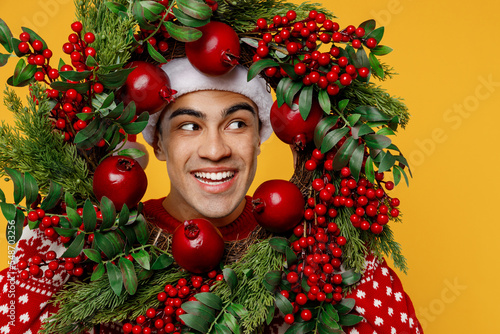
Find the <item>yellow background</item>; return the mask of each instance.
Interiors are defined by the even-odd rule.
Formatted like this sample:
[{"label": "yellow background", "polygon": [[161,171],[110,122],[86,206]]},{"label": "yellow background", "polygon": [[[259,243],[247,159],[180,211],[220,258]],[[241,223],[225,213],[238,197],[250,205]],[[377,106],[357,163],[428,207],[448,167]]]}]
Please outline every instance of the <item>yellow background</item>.
[{"label": "yellow background", "polygon": [[[500,49],[498,14],[500,6],[496,1],[480,0],[463,2],[446,0],[378,0],[334,1],[325,0],[325,5],[336,13],[341,27],[351,24],[356,25],[371,17],[387,28],[382,44],[393,47],[395,51],[382,59],[395,67],[401,75],[382,84],[392,95],[404,97],[412,115],[410,125],[396,137],[396,141],[412,165],[414,177],[409,188],[402,184],[394,192],[401,200],[405,223],[394,227],[397,238],[401,243],[410,268],[408,275],[400,274],[406,290],[411,297],[426,333],[500,333],[500,324],[496,320],[500,290],[497,286],[499,268],[497,237],[500,231],[498,214],[500,182],[498,178],[499,154],[497,150],[498,107],[500,103],[500,69],[497,60]],[[38,32],[56,52],[56,57],[62,56],[60,49],[70,31],[69,26],[73,19],[73,4],[71,0],[1,1],[0,16],[9,24],[15,36],[19,34],[21,26],[27,26]],[[273,178],[289,178],[292,172],[290,154],[286,146],[273,137],[262,146],[257,177],[249,193],[265,180]],[[165,177],[161,184],[155,176],[155,182],[150,182],[146,198],[162,196],[168,192],[168,181]],[[147,171],[149,175],[164,173],[164,166],[153,159]],[[7,265],[7,243],[3,237],[0,242],[1,268]],[[0,71],[0,83],[13,73],[14,59]],[[0,106],[1,119],[12,121],[10,113]],[[10,187],[3,182],[1,186],[7,194],[13,193]],[[5,222],[2,217],[1,230],[4,231]]]}]

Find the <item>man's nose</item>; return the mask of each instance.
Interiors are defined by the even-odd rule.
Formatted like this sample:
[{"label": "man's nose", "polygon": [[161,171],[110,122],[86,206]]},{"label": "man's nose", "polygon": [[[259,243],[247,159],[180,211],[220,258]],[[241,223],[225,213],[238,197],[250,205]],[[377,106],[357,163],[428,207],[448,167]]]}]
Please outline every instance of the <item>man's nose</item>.
[{"label": "man's nose", "polygon": [[227,138],[224,138],[224,134],[219,131],[208,131],[207,132],[199,146],[198,153],[200,157],[214,161],[218,161],[228,157],[231,155],[231,149],[227,142]]}]

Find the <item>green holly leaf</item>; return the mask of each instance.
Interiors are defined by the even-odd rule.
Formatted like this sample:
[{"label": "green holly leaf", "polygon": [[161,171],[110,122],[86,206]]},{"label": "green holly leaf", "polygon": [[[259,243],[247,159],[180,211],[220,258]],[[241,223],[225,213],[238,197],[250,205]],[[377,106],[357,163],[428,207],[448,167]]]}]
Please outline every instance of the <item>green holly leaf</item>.
[{"label": "green holly leaf", "polygon": [[127,224],[129,220],[130,212],[126,204],[123,204],[122,208],[119,214],[118,226],[123,226]]},{"label": "green holly leaf", "polygon": [[106,267],[108,274],[108,279],[111,287],[114,293],[119,296],[121,293],[123,286],[123,280],[122,275],[120,269],[115,265],[110,262],[108,262],[107,264],[106,262]]},{"label": "green holly leaf", "polygon": [[109,228],[114,225],[116,217],[116,211],[115,207],[113,203],[110,199],[105,196],[104,195],[101,199],[100,207],[102,215],[102,224],[100,230],[102,231]]},{"label": "green holly leaf", "polygon": [[66,207],[66,211],[67,217],[70,223],[73,227],[78,228],[81,226],[81,218],[79,214],[78,214],[76,210],[70,207]]},{"label": "green holly leaf", "polygon": [[221,325],[223,325],[227,326],[229,333],[241,333],[241,329],[238,323],[238,320],[230,313],[224,313],[223,316],[223,320]]},{"label": "green holly leaf", "polygon": [[[139,115],[139,117],[132,123],[122,125],[123,130],[128,134],[132,134],[132,135],[141,133],[144,130],[148,123],[149,118],[149,114],[146,112],[144,112]],[[132,104],[131,102],[129,105]]]},{"label": "green holly leaf", "polygon": [[93,249],[84,249],[83,251],[86,256],[91,260],[97,263],[101,263],[102,261],[102,259],[99,252],[97,250]]},{"label": "green holly leaf", "polygon": [[323,154],[331,150],[349,131],[349,127],[343,127],[345,128],[336,129],[327,133],[325,136],[321,145],[321,151]]},{"label": "green holly leaf", "polygon": [[150,270],[151,266],[150,261],[150,257],[148,252],[143,249],[142,249],[135,253],[132,253],[132,257],[136,260],[139,265],[146,270]]},{"label": "green holly leaf", "polygon": [[369,55],[369,59],[371,67],[374,73],[379,77],[383,79],[385,74],[384,75],[384,71],[380,63],[376,57],[373,53],[370,53]]},{"label": "green holly leaf", "polygon": [[209,323],[200,317],[197,316],[192,314],[183,314],[178,317],[183,321],[184,321],[185,325],[202,333],[208,333],[209,325]]},{"label": "green holly leaf", "polygon": [[396,160],[394,156],[388,151],[384,152],[380,154],[383,154],[382,158],[380,162],[378,172],[381,173],[390,170],[394,165],[396,162]]},{"label": "green holly leaf", "polygon": [[[146,13],[143,6],[142,5],[142,1],[135,1],[133,2],[132,11],[132,15],[142,29],[149,30],[154,30],[156,27],[148,22],[146,17]],[[150,13],[148,10],[148,17]]]},{"label": "green holly leaf", "polygon": [[267,68],[279,66],[279,64],[273,60],[271,59],[261,59],[251,65],[248,71],[247,77],[247,81],[249,81],[256,77],[260,72]]},{"label": "green holly leaf", "polygon": [[83,220],[84,228],[85,232],[90,232],[94,231],[96,227],[97,219],[96,213],[92,203],[89,199],[86,199],[83,209]]},{"label": "green holly leaf", "polygon": [[358,146],[357,142],[353,137],[349,137],[344,143],[334,157],[332,164],[334,169],[335,170],[339,170],[343,167],[346,166],[354,151]]},{"label": "green holly leaf", "polygon": [[378,122],[380,121],[385,122],[390,120],[392,116],[389,116],[383,113],[377,108],[372,106],[368,106],[364,105],[365,106],[360,106],[355,109],[354,112],[355,113],[362,115],[362,117],[368,121],[374,122]]},{"label": "green holly leaf", "polygon": [[4,216],[7,221],[12,221],[15,219],[16,213],[16,207],[14,204],[10,204],[3,202],[1,202],[0,205],[2,212]]},{"label": "green holly leaf", "polygon": [[[325,312],[321,312],[318,317],[319,323],[318,327],[319,326],[324,325],[322,326],[326,326],[326,328],[320,328],[324,331],[322,332],[331,333],[338,333],[338,329],[340,329],[340,325],[333,318],[329,317],[327,313]],[[319,331],[317,332],[322,333],[320,329]]]},{"label": "green holly leaf", "polygon": [[275,301],[276,305],[283,315],[284,314],[289,314],[293,313],[293,307],[290,301],[280,293],[278,291],[275,295]]},{"label": "green holly leaf", "polygon": [[344,113],[343,112],[347,106],[349,102],[349,99],[344,99],[338,102],[338,108],[340,113]]},{"label": "green holly leaf", "polygon": [[154,262],[151,268],[153,270],[159,270],[164,269],[170,266],[174,261],[174,259],[170,256],[166,254],[161,254]]},{"label": "green holly leaf", "polygon": [[115,254],[114,251],[113,246],[111,243],[103,234],[97,232],[95,233],[94,234],[94,240],[96,245],[99,250],[103,252],[108,259],[109,259],[113,258]]},{"label": "green holly leaf", "polygon": [[132,102],[127,105],[122,113],[119,118],[115,119],[115,123],[116,122],[122,125],[130,123],[133,119],[136,114],[136,109],[135,102],[132,101]]},{"label": "green holly leaf", "polygon": [[194,296],[197,300],[206,305],[216,310],[221,310],[222,308],[222,301],[220,297],[214,294],[209,292],[204,292],[206,293],[199,293]]},{"label": "green holly leaf", "polygon": [[229,268],[224,268],[223,271],[223,275],[226,282],[230,288],[230,289],[233,293],[238,284],[238,279],[236,274],[233,269]]},{"label": "green holly leaf", "polygon": [[347,117],[347,120],[350,126],[354,127],[361,117],[361,115],[359,114],[352,114]]},{"label": "green holly leaf", "polygon": [[[408,187],[409,185],[409,181],[408,177],[405,172],[404,169],[399,166],[395,165],[393,168],[393,173],[396,186],[399,183],[399,179],[396,184],[396,173],[399,173],[399,175],[403,175],[404,178],[407,185]],[[399,176],[399,178],[400,180],[401,176]]]},{"label": "green holly leaf", "polygon": [[186,14],[178,9],[174,7],[173,9],[173,13],[177,20],[184,25],[190,27],[200,27],[205,25],[211,21],[208,19],[203,20],[197,19]]},{"label": "green holly leaf", "polygon": [[351,269],[346,271],[341,274],[342,278],[342,284],[343,286],[347,286],[355,284],[360,280],[362,276],[360,273],[354,272],[355,271]]},{"label": "green holly leaf", "polygon": [[25,173],[24,176],[24,190],[26,197],[26,206],[30,206],[32,203],[36,201],[38,195],[38,191],[39,191],[37,183],[33,176],[32,177],[30,173]]},{"label": "green holly leaf", "polygon": [[78,235],[77,235],[65,252],[60,256],[63,258],[72,258],[77,256],[82,252],[85,240],[85,235],[86,234],[82,233]]},{"label": "green holly leaf", "polygon": [[343,326],[353,326],[357,324],[363,320],[363,317],[356,315],[352,314],[348,314],[341,317],[339,323]]},{"label": "green holly leaf", "polygon": [[165,10],[165,6],[155,1],[142,1],[140,2],[142,6],[144,11],[144,15],[147,20],[152,21],[152,22],[157,21],[161,18],[160,13]]},{"label": "green holly leaf", "polygon": [[145,155],[145,152],[142,151],[138,149],[130,148],[129,149],[125,149],[121,150],[117,153],[117,155],[129,157],[133,159],[137,159]]},{"label": "green holly leaf", "polygon": [[50,84],[51,88],[64,92],[70,89],[75,89],[78,93],[83,94],[85,94],[89,92],[90,88],[90,82],[76,83],[72,83],[60,81],[55,81]]},{"label": "green holly leaf", "polygon": [[379,135],[383,135],[384,136],[391,135],[395,135],[395,133],[391,128],[387,127],[384,127],[377,131],[378,136]]},{"label": "green holly leaf", "polygon": [[41,209],[45,210],[46,211],[51,209],[55,207],[58,202],[61,198],[63,194],[63,190],[62,186],[52,181],[50,183],[49,192],[48,194],[42,202],[41,205]]},{"label": "green holly leaf", "polygon": [[311,85],[312,86],[307,86],[303,88],[300,94],[299,99],[299,111],[304,121],[306,120],[310,112],[312,106],[313,90],[313,86]]},{"label": "green holly leaf", "polygon": [[62,78],[66,80],[75,81],[81,81],[87,79],[92,73],[92,71],[80,71],[82,72],[74,71],[63,71],[59,73]]},{"label": "green holly leaf", "polygon": [[293,82],[292,84],[285,93],[284,98],[285,102],[292,110],[296,110],[297,107],[298,109],[298,105],[294,105],[293,101],[294,102],[296,94],[302,89],[304,85],[303,85],[302,81],[297,81],[299,82]]},{"label": "green holly leaf", "polygon": [[147,49],[149,54],[153,59],[159,63],[166,63],[168,62],[167,59],[160,54],[150,43],[146,43],[147,45]]},{"label": "green holly leaf", "polygon": [[367,146],[370,148],[375,149],[382,149],[386,148],[391,144],[391,140],[388,137],[375,134],[368,134],[363,137]]},{"label": "green holly leaf", "polygon": [[294,264],[297,260],[297,257],[294,251],[289,247],[287,247],[285,252],[286,258],[286,259],[288,266],[290,266]]},{"label": "green holly leaf", "polygon": [[375,182],[375,178],[373,162],[372,158],[369,155],[365,163],[365,174],[369,182],[373,183]]},{"label": "green holly leaf", "polygon": [[[16,209],[16,212],[14,222],[14,243],[17,243],[21,238],[23,232],[25,216],[24,212],[20,209]],[[9,226],[13,225],[9,222],[7,222],[7,239],[11,244],[12,238],[12,233],[9,233]]]},{"label": "green holly leaf", "polygon": [[125,5],[115,2],[113,2],[109,1],[104,3],[112,13],[118,14],[121,12],[127,13],[127,8]]},{"label": "green holly leaf", "polygon": [[138,281],[136,273],[134,268],[134,264],[128,259],[121,257],[118,262],[122,276],[124,286],[126,290],[130,295],[134,295],[137,291]]},{"label": "green holly leaf", "polygon": [[343,315],[347,314],[354,308],[355,304],[355,299],[351,298],[344,298],[338,303],[334,305],[334,308],[338,311],[339,315]]},{"label": "green holly leaf", "polygon": [[8,61],[11,56],[10,54],[4,54],[0,53],[0,67],[2,67],[7,64]]},{"label": "green holly leaf", "polygon": [[215,319],[215,311],[211,308],[205,305],[198,301],[190,301],[183,303],[181,307],[184,311],[190,314],[192,314],[201,318],[209,323],[212,323]]},{"label": "green holly leaf", "polygon": [[371,53],[375,54],[373,55],[381,56],[386,55],[392,52],[393,50],[393,49],[387,46],[379,45],[378,44],[375,48],[371,49]]},{"label": "green holly leaf", "polygon": [[7,52],[12,53],[13,51],[13,47],[11,43],[11,39],[13,36],[11,31],[5,22],[1,18],[0,20],[0,44],[2,44],[7,51]]},{"label": "green holly leaf", "polygon": [[110,89],[116,89],[120,87],[125,83],[128,76],[134,69],[135,68],[124,68],[126,69],[121,69],[113,72],[102,74],[97,74],[97,80],[102,83],[105,88]]},{"label": "green holly leaf", "polygon": [[292,79],[287,77],[285,77],[280,80],[276,89],[276,98],[278,107],[281,107],[285,101],[285,96],[289,89],[292,85],[294,83]]},{"label": "green holly leaf", "polygon": [[176,2],[179,9],[187,15],[200,20],[205,20],[209,19],[212,15],[212,11],[210,7],[206,3],[193,0],[177,0]]},{"label": "green holly leaf", "polygon": [[280,253],[285,253],[287,248],[289,248],[290,243],[288,240],[288,239],[281,237],[274,237],[268,240],[269,244],[274,250],[275,250]]},{"label": "green holly leaf", "polygon": [[78,230],[77,228],[68,228],[54,227],[54,229],[59,235],[67,237],[73,237]]},{"label": "green holly leaf", "polygon": [[313,321],[309,321],[307,322],[297,322],[292,325],[285,333],[286,334],[302,334],[309,333],[313,331],[315,327],[315,322]]},{"label": "green holly leaf", "polygon": [[5,171],[13,182],[14,188],[14,200],[15,204],[19,204],[25,196],[24,182],[24,178],[22,174],[18,171],[10,168],[5,168]]},{"label": "green holly leaf", "polygon": [[384,27],[380,27],[374,30],[369,34],[368,34],[366,38],[368,39],[371,38],[376,38],[374,39],[378,42],[376,43],[379,44],[384,34]]},{"label": "green holly leaf", "polygon": [[105,271],[105,267],[103,263],[99,263],[93,272],[91,277],[91,281],[94,281],[99,279],[104,275]]},{"label": "green holly leaf", "polygon": [[359,179],[360,172],[362,165],[364,154],[364,145],[359,145],[354,151],[349,161],[349,167],[352,175],[357,182]]},{"label": "green holly leaf", "polygon": [[140,244],[145,245],[147,242],[149,238],[149,233],[146,220],[145,220],[143,215],[139,214],[136,219],[136,223],[133,226],[133,228],[137,238],[137,240]]},{"label": "green holly leaf", "polygon": [[363,36],[366,36],[372,32],[375,29],[376,25],[376,21],[372,19],[365,21],[358,26],[361,27],[365,30],[365,35]]},{"label": "green holly leaf", "polygon": [[339,118],[339,116],[334,116],[330,115],[320,120],[316,126],[314,134],[314,142],[316,147],[320,148],[322,145],[325,136],[326,136],[327,132],[331,130],[332,126],[333,128],[337,122]]},{"label": "green holly leaf", "polygon": [[[121,102],[116,107],[109,111],[109,109],[104,110],[100,110],[102,117],[110,119],[116,119],[121,116],[124,110],[124,104],[125,103]],[[134,103],[136,102],[132,101],[130,102],[136,104]]]},{"label": "green holly leaf", "polygon": [[164,25],[171,37],[179,41],[184,42],[190,42],[198,40],[202,36],[202,32],[195,28],[188,27],[177,25],[170,21],[165,21]]}]

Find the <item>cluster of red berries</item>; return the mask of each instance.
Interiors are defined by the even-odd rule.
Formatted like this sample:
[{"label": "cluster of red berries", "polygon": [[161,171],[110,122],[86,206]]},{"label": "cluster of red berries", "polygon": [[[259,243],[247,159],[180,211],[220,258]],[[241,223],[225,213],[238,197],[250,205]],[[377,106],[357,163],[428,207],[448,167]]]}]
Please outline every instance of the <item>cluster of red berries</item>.
[{"label": "cluster of red berries", "polygon": [[53,251],[48,251],[44,257],[36,255],[27,260],[20,260],[17,265],[17,266],[20,271],[20,279],[27,280],[31,277],[39,278],[43,276],[51,280],[61,267],[69,273],[67,274],[79,277],[84,274],[85,270],[81,263],[85,259],[79,255],[73,258],[57,259],[57,254]]},{"label": "cluster of red berries", "polygon": [[[333,184],[324,182],[320,177],[312,181],[312,188],[319,193],[321,203],[316,205],[313,210],[307,209],[305,215],[307,220],[315,216],[319,226],[324,221],[323,212],[326,212],[328,206],[352,208],[355,210],[350,219],[354,227],[367,231],[368,230],[375,234],[380,234],[383,230],[383,226],[389,222],[390,217],[395,218],[399,216],[399,211],[397,208],[400,204],[399,198],[392,198],[388,196],[383,188],[383,184],[386,190],[391,191],[395,186],[393,181],[383,181],[384,177],[384,173],[375,173],[375,179],[378,185],[375,185],[363,177],[356,181],[352,175],[349,167],[345,167],[340,170],[341,183],[339,189],[335,189]],[[321,163],[325,174],[325,179],[331,180],[331,176],[327,172],[333,171],[333,165],[334,152],[328,152],[326,156],[317,149],[315,149],[310,160],[306,161],[305,168],[310,171],[316,170]],[[308,204],[314,203],[315,198],[313,197],[308,199]]]},{"label": "cluster of red berries", "polygon": [[157,299],[164,304],[159,309],[150,308],[146,311],[145,315],[141,315],[136,318],[134,326],[131,322],[123,324],[123,329],[124,333],[143,334],[149,334],[153,332],[160,334],[167,333],[180,334],[183,323],[179,316],[186,313],[180,306],[187,301],[196,301],[194,294],[205,292],[209,292],[211,287],[215,281],[223,280],[223,275],[214,270],[204,276],[192,275],[189,279],[183,278],[179,279],[175,285],[169,284],[165,286],[164,291],[158,294]]},{"label": "cluster of red berries", "polygon": [[[364,67],[356,68],[345,55],[345,51],[334,43],[350,44],[353,48],[358,49],[363,45],[372,50],[377,44],[377,40],[373,38],[366,38],[365,28],[350,25],[340,31],[339,24],[329,19],[322,13],[312,10],[305,20],[294,22],[297,16],[296,11],[290,10],[283,16],[277,15],[273,18],[273,22],[269,24],[262,18],[257,21],[257,27],[262,33],[262,38],[259,42],[253,61],[257,61],[268,56],[274,44],[284,44],[290,58],[289,62],[293,65],[295,74],[301,77],[305,86],[316,85],[320,89],[327,91],[329,95],[336,95],[343,86],[349,86],[358,75],[363,78],[367,78],[370,72],[370,68]],[[275,77],[288,76],[282,67],[269,67],[263,72],[269,77]],[[321,52],[317,49],[319,41],[323,45],[332,43],[329,52]]]}]

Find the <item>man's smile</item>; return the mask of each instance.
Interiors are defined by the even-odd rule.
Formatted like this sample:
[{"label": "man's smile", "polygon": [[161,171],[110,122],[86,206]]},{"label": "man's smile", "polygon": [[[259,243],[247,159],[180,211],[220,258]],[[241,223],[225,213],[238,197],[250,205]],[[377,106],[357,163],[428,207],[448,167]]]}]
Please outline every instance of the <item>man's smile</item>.
[{"label": "man's smile", "polygon": [[234,177],[235,173],[234,171],[227,171],[223,172],[195,172],[194,174],[197,180],[198,180],[203,183],[213,185],[221,184],[230,180]]}]

